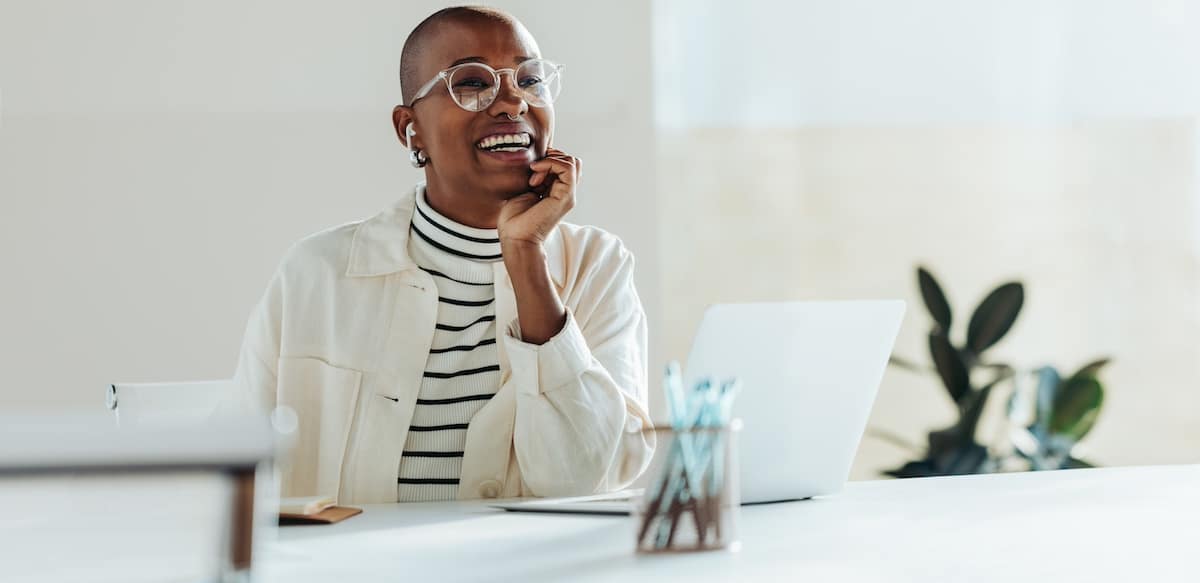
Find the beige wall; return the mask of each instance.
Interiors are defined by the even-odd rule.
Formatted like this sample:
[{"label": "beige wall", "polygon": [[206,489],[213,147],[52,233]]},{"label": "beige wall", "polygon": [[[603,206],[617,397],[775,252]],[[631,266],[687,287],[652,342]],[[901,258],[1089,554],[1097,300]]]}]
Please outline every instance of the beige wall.
[{"label": "beige wall", "polygon": [[[896,352],[929,363],[925,338],[930,323],[916,290],[914,265],[928,264],[943,280],[961,327],[984,294],[1001,281],[1021,278],[1027,286],[1027,307],[1012,332],[992,355],[1029,369],[1047,363],[1070,369],[1095,356],[1111,355],[1115,362],[1105,375],[1108,402],[1097,427],[1085,443],[1095,461],[1108,465],[1200,461],[1200,384],[1197,237],[1197,124],[1192,118],[1078,123],[1052,126],[927,126],[824,127],[788,130],[703,129],[663,132],[660,147],[665,352],[683,356],[705,304],[720,301],[901,297],[910,303]],[[890,369],[881,388],[869,425],[920,443],[925,431],[952,419],[952,407],[936,379]],[[864,442],[853,473],[859,479],[900,464],[910,454],[870,435]]]},{"label": "beige wall", "polygon": [[[0,409],[100,409],[105,383],[215,378],[231,375],[246,316],[286,246],[312,231],[367,216],[385,205],[417,178],[390,128],[390,111],[400,95],[395,72],[403,39],[418,21],[448,2],[363,0],[356,2],[259,2],[57,1],[19,0],[0,4],[0,367],[4,372]],[[658,288],[651,117],[649,4],[635,0],[590,4],[518,0],[500,3],[526,22],[547,55],[568,65],[559,107],[556,144],[586,160],[587,172],[572,221],[600,225],[622,236],[638,257],[638,283],[657,332]],[[609,65],[620,61],[629,83],[612,84]],[[615,29],[622,30],[620,43],[610,42]]]}]

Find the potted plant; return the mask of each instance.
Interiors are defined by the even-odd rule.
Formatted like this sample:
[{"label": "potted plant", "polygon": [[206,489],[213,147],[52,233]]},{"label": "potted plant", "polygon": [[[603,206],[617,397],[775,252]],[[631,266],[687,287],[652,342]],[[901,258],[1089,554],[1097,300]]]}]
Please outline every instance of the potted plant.
[{"label": "potted plant", "polygon": [[[994,472],[1004,461],[992,455],[987,446],[978,442],[975,434],[984,409],[994,389],[1018,374],[1012,365],[987,361],[987,351],[998,343],[1012,328],[1024,304],[1024,286],[1019,282],[1007,282],[992,290],[974,311],[968,323],[962,342],[956,344],[951,337],[954,314],[941,286],[929,270],[919,266],[917,273],[920,293],[933,322],[928,338],[932,369],[895,356],[890,361],[894,365],[921,372],[935,372],[957,410],[957,420],[950,426],[929,432],[924,456],[885,473],[895,477],[914,477]],[[1009,417],[1022,425],[1011,433],[1014,452],[1029,462],[1031,470],[1089,465],[1070,456],[1071,449],[1093,427],[1103,401],[1103,388],[1096,375],[1108,360],[1103,359],[1088,365],[1064,380],[1052,367],[1040,367],[1032,407],[1015,391],[1008,408]]]}]

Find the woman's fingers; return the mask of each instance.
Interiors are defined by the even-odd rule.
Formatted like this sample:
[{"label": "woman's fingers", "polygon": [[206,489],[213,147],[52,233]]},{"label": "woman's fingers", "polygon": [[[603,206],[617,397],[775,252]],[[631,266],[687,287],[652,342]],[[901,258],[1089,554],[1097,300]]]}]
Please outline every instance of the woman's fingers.
[{"label": "woman's fingers", "polygon": [[550,156],[534,162],[530,166],[534,173],[531,177],[531,186],[535,186],[543,181],[548,174],[554,174],[558,180],[570,185],[574,185],[578,177],[578,159],[568,156]]},{"label": "woman's fingers", "polygon": [[565,210],[569,210],[574,204],[575,190],[579,180],[581,163],[579,159],[564,152],[553,148],[547,148],[547,156],[530,164],[530,168],[534,171],[529,180],[530,187],[546,197],[553,198],[564,206]]},{"label": "woman's fingers", "polygon": [[546,172],[542,171],[535,171],[531,176],[528,184],[532,187],[536,187],[540,185],[544,180],[547,174]]},{"label": "woman's fingers", "polygon": [[502,237],[542,239],[575,204],[575,193],[579,178],[581,165],[578,159],[560,150],[549,148],[545,157],[530,164],[531,174],[528,182],[532,191],[508,200],[501,212]]}]

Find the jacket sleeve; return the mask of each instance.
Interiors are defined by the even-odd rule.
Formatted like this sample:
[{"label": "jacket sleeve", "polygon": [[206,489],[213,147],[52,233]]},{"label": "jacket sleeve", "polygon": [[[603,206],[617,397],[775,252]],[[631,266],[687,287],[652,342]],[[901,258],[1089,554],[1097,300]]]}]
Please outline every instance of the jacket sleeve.
[{"label": "jacket sleeve", "polygon": [[263,295],[250,314],[245,330],[230,397],[221,404],[220,413],[263,413],[272,411],[275,407],[277,383],[277,365],[280,352],[283,300],[283,284],[282,269],[275,274]]},{"label": "jacket sleeve", "polygon": [[512,373],[508,382],[514,383],[517,394],[514,446],[525,487],[535,496],[568,496],[613,491],[626,487],[644,471],[656,446],[654,433],[642,430],[652,427],[647,407],[647,320],[633,282],[633,256],[621,247],[616,260],[588,279],[584,302],[573,312],[569,307],[564,328],[542,346],[521,342],[518,324],[514,321],[502,336]]}]

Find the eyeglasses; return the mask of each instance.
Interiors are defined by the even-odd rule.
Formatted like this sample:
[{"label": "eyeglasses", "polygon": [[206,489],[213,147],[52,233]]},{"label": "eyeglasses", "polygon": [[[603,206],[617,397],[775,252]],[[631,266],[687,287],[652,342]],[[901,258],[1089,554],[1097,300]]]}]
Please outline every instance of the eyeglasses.
[{"label": "eyeglasses", "polygon": [[443,70],[418,90],[411,101],[410,106],[426,96],[435,88],[439,81],[443,81],[456,104],[467,111],[478,112],[490,106],[499,94],[502,73],[508,74],[526,102],[533,107],[546,107],[552,104],[560,92],[563,66],[544,59],[534,58],[520,63],[515,69],[509,68],[497,70],[483,63],[465,63]]}]

